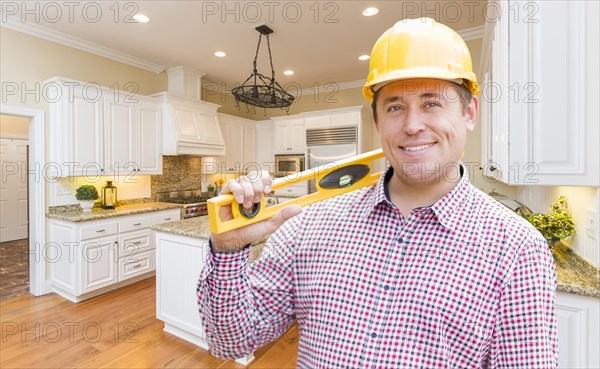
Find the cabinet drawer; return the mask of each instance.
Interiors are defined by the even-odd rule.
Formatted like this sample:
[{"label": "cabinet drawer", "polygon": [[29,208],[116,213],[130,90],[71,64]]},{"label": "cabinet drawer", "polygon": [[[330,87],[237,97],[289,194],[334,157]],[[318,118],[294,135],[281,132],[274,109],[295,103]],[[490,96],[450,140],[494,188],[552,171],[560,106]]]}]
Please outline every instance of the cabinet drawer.
[{"label": "cabinet drawer", "polygon": [[149,229],[143,229],[145,230],[131,232],[124,234],[119,234],[119,258],[126,257],[130,258],[134,256],[139,254],[140,252],[144,252],[154,248],[154,244],[152,236],[152,231]]},{"label": "cabinet drawer", "polygon": [[159,224],[167,222],[176,221],[180,220],[181,214],[181,209],[171,209],[173,210],[163,211],[159,212],[158,214],[154,215],[153,220],[153,224]]},{"label": "cabinet drawer", "polygon": [[303,196],[307,194],[308,193],[307,186],[307,182],[301,182],[303,183],[298,183],[290,185],[284,188],[276,190],[275,193],[276,196]]},{"label": "cabinet drawer", "polygon": [[138,230],[151,227],[153,225],[152,220],[153,222],[153,215],[145,215],[143,216],[132,216],[127,218],[119,221],[119,232],[126,232],[134,230]]},{"label": "cabinet drawer", "polygon": [[135,256],[124,258],[119,258],[119,281],[122,281],[132,277],[146,273],[155,270],[155,250],[151,250],[149,251],[137,254]]},{"label": "cabinet drawer", "polygon": [[81,229],[80,239],[82,240],[99,237],[102,237],[115,234],[118,232],[117,222],[108,222],[110,223],[105,223],[87,226],[82,226]]}]

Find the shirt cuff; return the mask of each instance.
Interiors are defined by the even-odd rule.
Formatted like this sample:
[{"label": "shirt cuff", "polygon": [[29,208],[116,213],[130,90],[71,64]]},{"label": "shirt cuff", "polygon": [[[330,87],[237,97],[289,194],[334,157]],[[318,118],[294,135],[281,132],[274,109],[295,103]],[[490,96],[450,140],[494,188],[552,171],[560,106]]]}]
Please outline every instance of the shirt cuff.
[{"label": "shirt cuff", "polygon": [[[220,253],[213,252],[211,247],[208,256],[207,264],[212,266],[210,274],[211,278],[219,280],[228,280],[236,278],[244,274],[248,264],[250,249],[250,243],[240,250],[231,252],[218,252]],[[209,247],[211,246],[209,238]]]}]

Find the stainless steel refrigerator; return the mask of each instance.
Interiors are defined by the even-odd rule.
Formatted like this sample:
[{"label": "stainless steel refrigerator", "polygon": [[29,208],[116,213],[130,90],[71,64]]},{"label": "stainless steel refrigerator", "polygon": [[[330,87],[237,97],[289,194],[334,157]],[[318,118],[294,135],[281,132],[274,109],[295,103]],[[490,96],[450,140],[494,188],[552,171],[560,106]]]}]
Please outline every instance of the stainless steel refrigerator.
[{"label": "stainless steel refrigerator", "polygon": [[[308,160],[307,167],[311,169],[332,163],[336,161],[357,155],[357,138],[358,134],[356,125],[349,127],[339,127],[323,129],[308,129],[306,132],[307,152]],[[317,192],[313,179],[309,183],[309,193]]]}]

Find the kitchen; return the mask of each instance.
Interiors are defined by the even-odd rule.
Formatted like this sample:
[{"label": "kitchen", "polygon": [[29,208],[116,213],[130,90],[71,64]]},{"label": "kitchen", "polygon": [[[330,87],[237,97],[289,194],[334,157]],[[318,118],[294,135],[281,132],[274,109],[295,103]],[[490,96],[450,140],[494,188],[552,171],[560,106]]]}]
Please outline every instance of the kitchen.
[{"label": "kitchen", "polygon": [[[300,31],[284,19],[272,24],[274,31],[271,44],[276,71],[280,74],[285,68],[298,69],[292,80],[278,74],[277,79],[291,91],[296,86],[297,98],[288,111],[277,109],[258,109],[241,103],[238,110],[232,95],[222,92],[245,79],[256,50],[257,33],[253,27],[251,9],[238,4],[241,21],[237,23],[225,13],[214,16],[210,14],[220,11],[220,3],[205,2],[193,9],[207,18],[193,33],[185,36],[192,39],[186,48],[175,49],[158,34],[151,38],[164,43],[154,54],[134,53],[144,42],[144,32],[132,26],[145,27],[160,19],[161,12],[176,18],[177,7],[163,9],[158,2],[154,6],[138,4],[140,11],[148,11],[152,22],[144,24],[115,24],[112,19],[100,19],[99,25],[112,22],[106,32],[122,32],[112,36],[113,41],[103,41],[90,33],[93,29],[88,22],[80,22],[80,29],[70,29],[68,22],[49,22],[51,8],[39,7],[42,20],[36,29],[29,23],[36,23],[34,15],[24,16],[30,22],[22,23],[17,3],[2,4],[5,14],[17,12],[17,18],[10,17],[2,22],[2,48],[3,114],[31,117],[29,131],[20,132],[30,138],[30,156],[39,163],[62,162],[66,151],[57,154],[56,143],[60,143],[63,135],[71,134],[82,140],[78,147],[87,154],[81,162],[103,163],[110,156],[142,155],[143,160],[130,160],[139,164],[136,168],[121,167],[121,176],[98,176],[96,171],[84,172],[82,168],[61,167],[61,172],[76,171],[78,175],[51,180],[57,173],[57,167],[42,165],[43,173],[38,173],[40,181],[31,180],[33,195],[28,196],[31,204],[41,199],[41,205],[29,209],[31,244],[48,245],[57,241],[49,224],[54,220],[45,216],[56,207],[78,207],[74,191],[83,184],[91,182],[101,191],[107,180],[113,179],[118,189],[118,201],[131,202],[116,209],[141,207],[156,200],[159,193],[184,190],[199,190],[200,197],[208,195],[209,187],[243,173],[247,162],[274,168],[275,154],[307,154],[306,131],[315,128],[330,127],[340,121],[352,121],[357,130],[358,153],[378,148],[378,138],[370,117],[370,108],[359,93],[369,63],[356,59],[359,54],[368,52],[375,38],[396,20],[398,14],[409,14],[410,8],[380,4],[381,12],[370,19],[359,14],[369,5],[363,1],[351,6],[332,2],[323,4],[319,16],[323,18],[337,9],[332,4],[339,4],[336,16],[342,24],[322,22],[316,25],[312,21],[315,14],[308,3],[303,11],[309,22]],[[539,111],[524,112],[514,108],[508,124],[518,121],[533,121],[529,131],[496,123],[507,121],[506,117],[494,119],[505,110],[497,111],[482,105],[481,120],[463,157],[474,185],[487,193],[494,190],[522,202],[536,212],[546,212],[560,194],[568,198],[576,228],[574,236],[567,240],[575,252],[596,267],[600,265],[598,241],[598,223],[595,216],[599,210],[597,155],[597,131],[590,122],[598,122],[597,103],[587,104],[582,102],[597,100],[597,91],[592,82],[578,86],[568,85],[575,96],[580,96],[583,114],[571,124],[577,131],[566,130],[563,123],[556,123],[550,130],[539,125]],[[507,39],[501,37],[507,26],[504,22],[484,22],[482,18],[479,22],[466,21],[455,25],[473,52],[475,69],[483,85],[486,77],[501,86],[512,86],[522,80],[506,80],[509,63],[492,62],[507,57],[500,51],[508,50]],[[309,59],[298,65],[295,59],[302,60],[297,45],[305,45],[307,40],[332,38],[331,43],[339,42],[341,32],[336,27],[344,27],[358,21],[371,35],[355,45],[338,45],[339,49],[350,47],[348,63],[354,74],[338,75],[338,66],[322,67],[327,73],[316,82],[316,77],[303,77],[314,71],[316,63]],[[81,123],[62,119],[56,127],[53,117],[65,113],[54,108],[44,97],[52,91],[41,86],[55,86],[59,82],[76,87],[78,82],[89,94],[99,89],[114,102],[115,90],[124,92],[123,98],[133,91],[137,101],[133,106],[97,102],[93,109],[81,112],[92,114],[84,129],[76,130]],[[588,326],[598,322],[592,320],[594,307],[581,307],[571,300],[586,297],[571,293],[562,295],[565,301],[558,320],[573,325],[563,338],[576,353],[566,358],[561,367],[587,367],[599,361],[587,344],[598,337]],[[34,295],[53,294],[55,288],[70,277],[52,275],[57,264],[49,261],[52,255],[47,255],[46,262],[33,263],[31,290]],[[581,2],[555,10],[542,7],[540,27],[553,27],[544,20],[556,16],[554,12],[569,13],[571,18],[561,23],[561,27],[572,30],[579,17],[594,13],[594,5]],[[174,140],[164,144],[172,138],[195,134],[185,123],[186,101],[194,98],[202,108],[193,107],[198,116],[207,117],[203,122],[207,136],[191,138],[184,142],[195,142],[192,148]],[[112,131],[99,125],[106,123],[100,117],[110,115],[117,120],[140,116],[147,119],[143,136],[133,126],[128,130]],[[224,47],[216,42],[198,45],[202,41],[193,36],[213,28],[233,43],[224,50],[235,58],[212,57],[213,52]],[[540,163],[538,184],[524,182],[523,164],[530,161]],[[145,229],[120,231],[118,237],[151,237],[151,228],[158,224],[153,215]],[[185,56],[175,57],[181,50],[203,50],[203,64],[184,63]],[[144,137],[140,144],[161,142],[123,153],[122,149],[132,137]],[[289,194],[276,194],[276,202],[306,193],[306,188],[292,188]],[[597,49],[590,42],[587,65],[597,65]],[[573,31],[558,38],[567,44],[579,34]],[[580,69],[590,81],[597,80],[597,71]],[[504,170],[499,178],[489,163],[500,163]],[[157,113],[162,117],[160,130],[151,130]],[[164,207],[164,219],[169,218],[179,208]],[[546,81],[533,73],[524,77],[523,81]],[[260,69],[264,74],[270,67],[262,53]],[[534,55],[531,60],[518,60],[513,63],[539,63],[539,55]],[[589,34],[598,35],[597,27],[588,22]],[[496,37],[491,37],[487,29],[491,24],[496,26]],[[317,25],[329,29],[328,33],[318,36]],[[518,90],[523,94],[533,91],[522,83]],[[138,283],[144,283],[152,272],[145,272]],[[156,256],[151,246],[144,251],[152,258]],[[131,33],[132,44],[124,45],[127,33]],[[176,110],[179,102],[182,113],[177,116],[169,113]],[[315,52],[327,52],[315,41]],[[542,98],[540,104],[530,106],[537,109],[547,106]],[[107,146],[107,137],[118,143],[113,147]],[[108,224],[118,218],[127,219],[123,216],[103,220]],[[230,64],[234,58],[241,60],[239,66]],[[2,364],[16,367],[19,360]],[[579,68],[586,68],[584,62],[577,58]],[[382,25],[378,29],[371,23],[373,19]],[[548,89],[539,91],[548,100]],[[179,117],[184,123],[178,126],[174,123]],[[542,6],[537,2],[530,2],[533,8]],[[35,321],[22,318],[15,323]],[[77,228],[70,233],[79,234],[82,230]],[[336,59],[328,54],[319,58]],[[108,47],[114,50],[101,49],[97,44]],[[72,288],[71,298],[79,294]],[[526,3],[517,7],[524,12]],[[161,152],[152,152],[152,148],[161,148]],[[158,261],[148,259],[148,266]],[[114,14],[109,8],[103,14]],[[64,155],[57,161],[53,155]],[[89,299],[78,304],[91,304]],[[71,322],[66,317],[58,322]],[[156,243],[156,252],[160,252],[160,245]],[[197,154],[189,150],[204,150]],[[86,43],[76,41],[88,38]],[[175,129],[184,129],[178,135]],[[126,54],[138,56],[125,58]],[[177,101],[186,96],[185,102]],[[502,99],[501,104],[511,103]],[[489,95],[491,90],[482,90]],[[76,227],[89,221],[82,221]]]}]

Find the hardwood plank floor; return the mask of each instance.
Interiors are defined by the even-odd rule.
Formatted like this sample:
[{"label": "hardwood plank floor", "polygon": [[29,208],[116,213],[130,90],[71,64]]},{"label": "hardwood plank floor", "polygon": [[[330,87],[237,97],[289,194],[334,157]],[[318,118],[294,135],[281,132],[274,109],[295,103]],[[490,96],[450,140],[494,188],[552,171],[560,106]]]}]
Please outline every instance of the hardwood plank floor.
[{"label": "hardwood plank floor", "polygon": [[[55,294],[38,297],[28,294],[0,301],[0,317],[2,336],[0,342],[0,368],[6,369],[13,368],[107,368],[199,368],[237,369],[245,367],[231,360],[224,361],[215,358],[207,351],[163,331],[163,322],[156,319],[155,278],[151,278],[77,304],[71,302]],[[254,369],[280,369],[295,368],[298,343],[298,329],[294,325],[285,335],[273,343],[262,348],[255,353],[256,360],[247,367]]]}]

